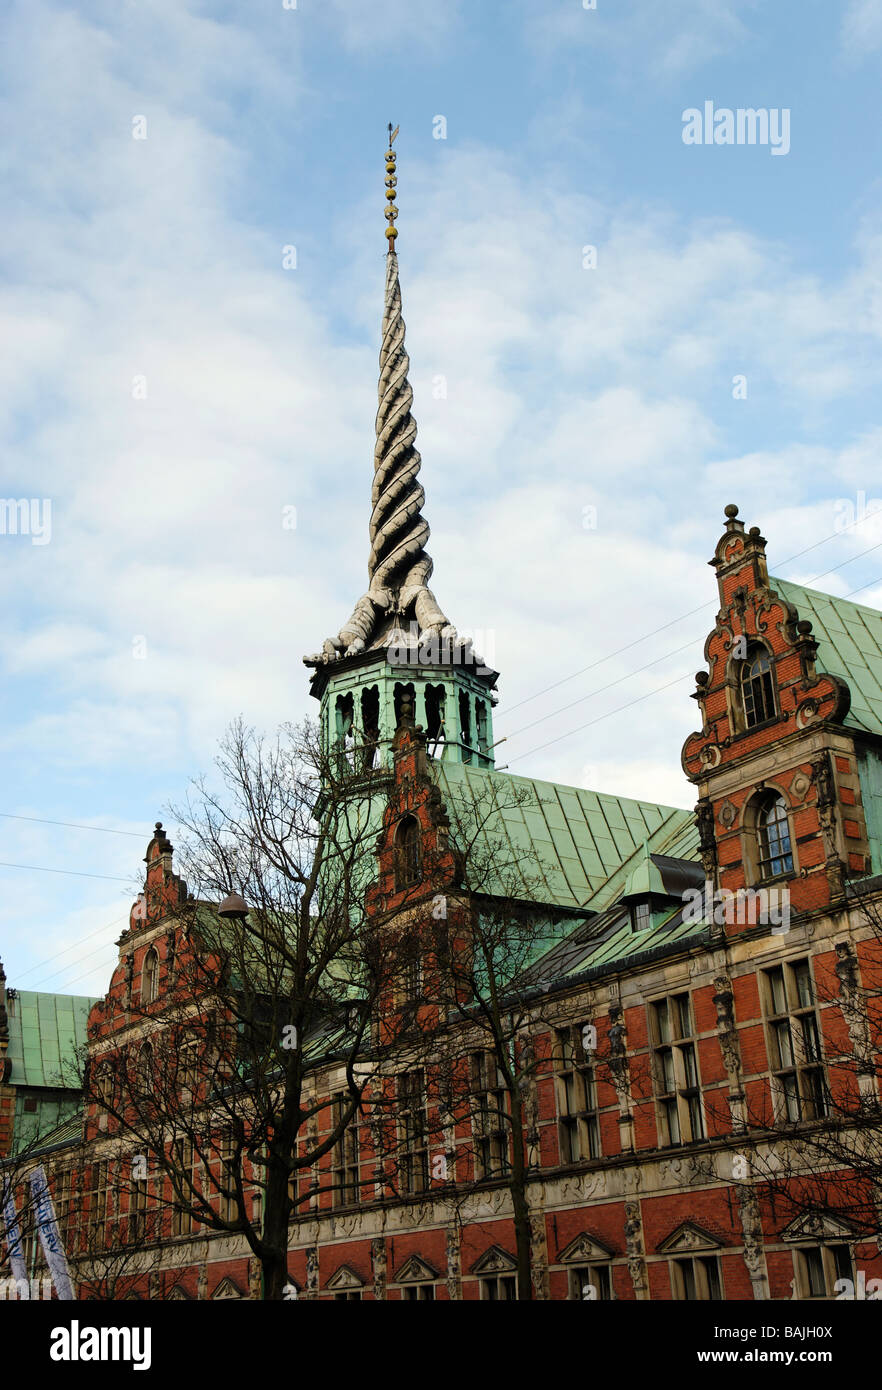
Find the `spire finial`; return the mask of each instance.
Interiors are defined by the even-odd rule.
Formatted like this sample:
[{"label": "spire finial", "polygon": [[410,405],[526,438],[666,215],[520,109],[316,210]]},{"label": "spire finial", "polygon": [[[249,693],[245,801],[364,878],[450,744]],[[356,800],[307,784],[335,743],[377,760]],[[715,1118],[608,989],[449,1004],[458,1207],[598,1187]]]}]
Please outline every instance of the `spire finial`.
[{"label": "spire finial", "polygon": [[428,587],[434,564],[424,548],[430,532],[421,510],[426,497],[418,478],[421,460],[416,445],[416,423],[411,412],[413,393],[408,378],[409,369],[395,241],[398,210],[394,203],[396,195],[396,156],[392,147],[399,130],[390,125],[386,164],[388,242],[376,428],[368,568],[369,587],[336,637],[327,639],[321,653],[304,659],[313,666],[357,654],[369,646],[394,645],[391,638],[415,622],[418,632],[452,640],[457,636]]},{"label": "spire finial", "polygon": [[388,126],[389,136],[389,145],[386,155],[386,192],[387,206],[385,216],[389,224],[385,234],[388,239],[388,250],[390,254],[395,252],[395,243],[398,233],[394,225],[398,215],[398,209],[395,205],[397,183],[396,168],[396,155],[392,147],[400,127],[396,126],[393,131],[391,121]]}]

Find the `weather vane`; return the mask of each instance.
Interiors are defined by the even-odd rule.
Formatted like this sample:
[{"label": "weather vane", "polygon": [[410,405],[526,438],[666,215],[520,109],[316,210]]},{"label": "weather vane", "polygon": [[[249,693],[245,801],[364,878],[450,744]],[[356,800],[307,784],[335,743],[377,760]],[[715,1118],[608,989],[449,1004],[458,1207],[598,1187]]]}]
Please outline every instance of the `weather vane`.
[{"label": "weather vane", "polygon": [[386,153],[386,177],[385,181],[387,205],[385,216],[389,224],[385,234],[388,239],[388,248],[390,253],[394,252],[395,239],[399,236],[394,224],[398,216],[398,210],[395,204],[397,182],[396,171],[396,155],[392,147],[400,128],[396,126],[393,131],[391,121],[388,126],[389,136],[389,147]]}]

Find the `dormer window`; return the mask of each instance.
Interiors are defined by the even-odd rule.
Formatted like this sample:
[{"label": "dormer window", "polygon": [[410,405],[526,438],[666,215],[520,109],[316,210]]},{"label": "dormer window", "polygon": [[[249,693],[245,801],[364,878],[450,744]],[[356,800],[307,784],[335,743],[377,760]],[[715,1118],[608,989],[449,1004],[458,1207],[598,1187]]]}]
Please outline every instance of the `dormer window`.
[{"label": "dormer window", "polygon": [[747,655],[740,668],[739,679],[741,700],[746,728],[752,728],[774,717],[777,713],[774,677],[768,652],[764,646],[756,644],[748,648]]},{"label": "dormer window", "polygon": [[412,816],[408,816],[401,821],[397,829],[395,842],[396,854],[396,889],[400,891],[419,882],[421,877],[420,852],[420,831],[418,821]]},{"label": "dormer window", "polygon": [[631,925],[633,931],[641,931],[651,926],[652,922],[651,906],[648,900],[634,902],[631,907]]},{"label": "dormer window", "polygon": [[159,959],[157,951],[152,946],[146,955],[143,966],[141,996],[142,1004],[152,1003],[158,997],[159,987]]}]

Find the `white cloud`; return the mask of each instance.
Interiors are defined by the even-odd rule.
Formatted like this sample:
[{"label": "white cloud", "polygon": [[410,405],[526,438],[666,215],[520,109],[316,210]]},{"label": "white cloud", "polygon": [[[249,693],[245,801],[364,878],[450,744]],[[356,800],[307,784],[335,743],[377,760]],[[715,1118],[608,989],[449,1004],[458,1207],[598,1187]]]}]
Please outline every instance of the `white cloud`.
[{"label": "white cloud", "polygon": [[858,62],[876,52],[882,45],[882,0],[849,0],[841,24],[841,47],[846,58],[854,62]]},{"label": "white cloud", "polygon": [[645,3],[641,0],[623,0],[613,8],[599,1],[595,9],[587,9],[573,0],[555,0],[538,8],[528,0],[523,6],[529,39],[540,49],[582,45],[617,63],[617,75],[624,81],[665,81],[677,78],[746,43],[751,35],[744,18],[755,8],[755,0],[670,0],[663,6]]}]

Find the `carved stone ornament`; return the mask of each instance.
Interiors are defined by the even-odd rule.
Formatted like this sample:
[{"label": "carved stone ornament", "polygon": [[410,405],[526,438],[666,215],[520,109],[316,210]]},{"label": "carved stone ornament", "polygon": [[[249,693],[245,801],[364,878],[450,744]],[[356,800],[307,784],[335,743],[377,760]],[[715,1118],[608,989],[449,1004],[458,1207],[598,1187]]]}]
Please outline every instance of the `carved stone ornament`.
[{"label": "carved stone ornament", "polygon": [[658,1247],[659,1253],[669,1253],[682,1251],[687,1252],[700,1250],[715,1251],[721,1247],[722,1241],[694,1223],[686,1221],[667,1237]]},{"label": "carved stone ornament", "polygon": [[576,1264],[592,1261],[607,1260],[613,1258],[615,1251],[586,1232],[581,1232],[558,1256],[558,1262],[566,1264],[572,1263]]},{"label": "carved stone ornament", "polygon": [[439,1277],[438,1271],[417,1255],[412,1255],[399,1270],[395,1276],[395,1283],[408,1283],[434,1281]]},{"label": "carved stone ornament", "polygon": [[476,1275],[505,1274],[514,1272],[517,1268],[517,1261],[499,1246],[495,1245],[489,1248],[472,1266],[471,1272]]},{"label": "carved stone ornament", "polygon": [[238,1299],[242,1299],[243,1295],[233,1280],[229,1278],[223,1278],[215,1289],[212,1295],[212,1300]]},{"label": "carved stone ornament", "polygon": [[798,773],[793,779],[791,783],[790,789],[793,796],[800,799],[804,797],[810,785],[810,779],[803,773]]},{"label": "carved stone ornament", "polygon": [[798,707],[796,713],[796,724],[799,729],[803,729],[817,718],[819,709],[818,702],[811,698],[802,702]]},{"label": "carved stone ornament", "polygon": [[336,1291],[354,1291],[363,1289],[364,1281],[348,1266],[343,1264],[326,1283],[326,1289]]},{"label": "carved stone ornament", "polygon": [[828,1213],[816,1212],[805,1212],[793,1220],[781,1234],[780,1240],[791,1242],[810,1240],[853,1240],[856,1233],[849,1223]]},{"label": "carved stone ornament", "polygon": [[721,824],[728,829],[734,825],[738,814],[737,809],[733,803],[727,799],[722,803],[719,813],[719,819]]},{"label": "carved stone ornament", "polygon": [[704,767],[710,769],[718,766],[721,760],[722,756],[720,748],[715,744],[706,744],[700,749],[699,757],[701,762]]}]

